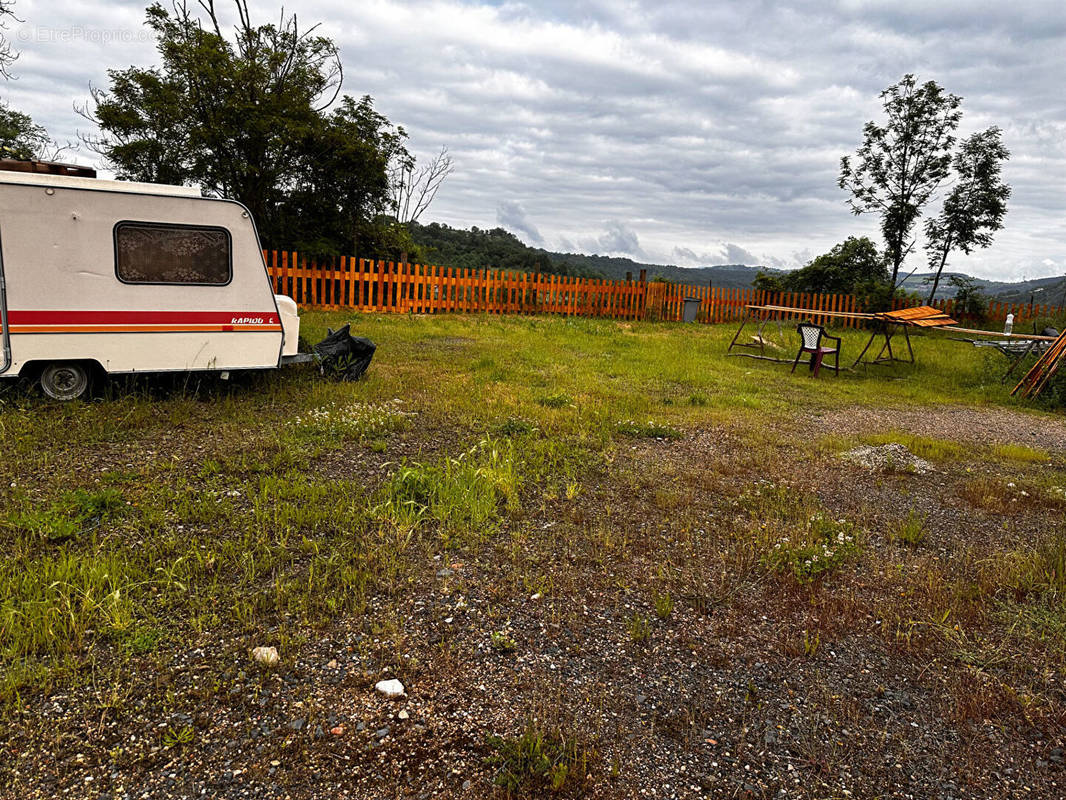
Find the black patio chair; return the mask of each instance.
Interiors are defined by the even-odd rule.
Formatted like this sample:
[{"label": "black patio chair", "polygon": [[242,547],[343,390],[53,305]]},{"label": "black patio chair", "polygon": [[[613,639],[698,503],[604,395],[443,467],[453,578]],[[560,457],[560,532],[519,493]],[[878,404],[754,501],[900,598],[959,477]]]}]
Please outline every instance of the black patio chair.
[{"label": "black patio chair", "polygon": [[[822,326],[811,323],[800,323],[797,328],[801,338],[801,345],[793,364],[791,371],[793,374],[803,353],[810,353],[809,365],[814,377],[818,376],[824,357],[831,354],[835,357],[834,363],[828,366],[833,368],[836,376],[839,376],[839,363],[841,344],[841,338],[828,335]],[[822,347],[822,340],[832,340],[836,343],[836,347]]]}]

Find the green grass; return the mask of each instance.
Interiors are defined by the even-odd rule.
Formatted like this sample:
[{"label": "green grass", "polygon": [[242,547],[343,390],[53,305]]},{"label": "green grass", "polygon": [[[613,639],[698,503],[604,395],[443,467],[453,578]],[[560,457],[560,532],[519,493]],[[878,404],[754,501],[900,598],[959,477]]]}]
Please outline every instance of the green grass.
[{"label": "green grass", "polygon": [[[98,400],[57,405],[17,391],[0,397],[0,544],[6,553],[0,567],[0,702],[64,676],[86,681],[108,654],[118,664],[197,637],[250,636],[267,629],[315,630],[340,614],[362,614],[372,592],[400,591],[414,565],[443,550],[477,546],[548,502],[570,503],[578,523],[587,484],[640,438],[674,443],[686,432],[730,427],[745,429],[756,440],[765,421],[852,405],[1014,404],[999,381],[998,364],[978,351],[933,335],[915,338],[917,365],[842,372],[839,378],[793,377],[785,366],[724,356],[734,326],[688,326],[542,317],[419,317],[308,313],[302,327],[310,341],[346,320],[379,345],[367,379],[351,385],[324,380],[309,368],[242,376],[228,384],[209,376],[119,380]],[[750,508],[753,524],[736,534],[768,570],[808,581],[853,559],[854,548],[830,546],[838,535],[854,536],[850,523],[829,519],[810,495],[788,491]],[[967,454],[957,443],[911,436],[902,442],[923,457],[951,461]],[[1046,460],[1040,451],[1016,446],[991,450],[994,457],[1022,464]],[[845,361],[864,344],[865,333],[843,330]],[[669,592],[654,602],[657,617],[674,614]],[[651,630],[644,617],[629,627],[635,641]],[[693,494],[663,495],[666,510]],[[802,533],[785,547],[780,538],[797,529]]]},{"label": "green grass", "polygon": [[910,434],[898,431],[891,431],[859,437],[864,444],[877,445],[896,443],[903,445],[913,454],[923,459],[933,461],[959,461],[973,456],[976,448],[954,441]]},{"label": "green grass", "polygon": [[1048,463],[1051,457],[1046,451],[1017,444],[997,444],[990,447],[991,455],[997,460],[1027,463]]}]

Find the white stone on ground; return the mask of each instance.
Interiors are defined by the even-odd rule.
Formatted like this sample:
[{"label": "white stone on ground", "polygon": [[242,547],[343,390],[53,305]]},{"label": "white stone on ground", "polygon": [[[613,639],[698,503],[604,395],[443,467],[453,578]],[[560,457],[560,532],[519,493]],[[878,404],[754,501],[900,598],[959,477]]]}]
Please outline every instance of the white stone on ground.
[{"label": "white stone on ground", "polygon": [[378,681],[375,685],[375,689],[380,693],[388,697],[399,697],[405,695],[405,689],[402,683],[396,679]]}]

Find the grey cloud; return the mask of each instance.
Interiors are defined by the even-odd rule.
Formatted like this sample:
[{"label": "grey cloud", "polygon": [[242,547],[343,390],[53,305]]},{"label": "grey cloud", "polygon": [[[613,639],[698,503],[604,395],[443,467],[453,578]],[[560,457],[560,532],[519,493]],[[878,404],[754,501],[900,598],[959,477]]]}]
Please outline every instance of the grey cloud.
[{"label": "grey cloud", "polygon": [[735,264],[756,265],[760,263],[760,259],[748,250],[740,246],[733,243],[726,243],[723,248],[724,257],[728,263]]},{"label": "grey cloud", "polygon": [[528,217],[525,210],[520,203],[513,201],[504,201],[498,204],[496,214],[497,224],[513,233],[525,235],[521,237],[528,243],[540,246],[544,243],[543,237]]},{"label": "grey cloud", "polygon": [[624,223],[616,220],[607,222],[605,232],[594,241],[591,249],[598,254],[645,257],[644,251],[640,247],[638,235]]},{"label": "grey cloud", "polygon": [[687,247],[675,246],[672,251],[672,257],[674,262],[680,266],[696,266],[701,264],[701,260],[694,251]]},{"label": "grey cloud", "polygon": [[[301,0],[300,17],[338,40],[344,60],[347,92],[374,96],[380,112],[407,129],[416,155],[429,155],[445,142],[458,166],[426,216],[453,225],[484,227],[493,217],[518,233],[569,247],[693,264],[729,261],[797,265],[853,234],[879,239],[876,219],[851,216],[835,181],[840,157],[858,146],[863,123],[879,114],[878,92],[908,71],[963,96],[967,131],[999,123],[1013,155],[1004,175],[1014,188],[1009,214],[993,248],[953,260],[953,267],[1000,278],[1053,274],[1065,262],[1066,106],[1060,84],[1066,25],[1059,0],[1018,0],[1008,7],[993,0],[848,0],[695,4],[688,0],[592,0],[491,3],[455,0],[388,0],[356,7],[343,0]],[[82,122],[71,105],[86,100],[89,82],[106,86],[106,69],[154,62],[152,42],[81,37],[70,40],[20,42],[19,80],[2,86],[4,98],[45,124],[58,140],[71,139]],[[18,12],[28,24],[140,32],[144,0],[18,0]],[[536,226],[512,208],[501,198],[519,198],[535,212]],[[920,252],[906,266],[920,266]],[[604,232],[604,219],[619,221]]]}]

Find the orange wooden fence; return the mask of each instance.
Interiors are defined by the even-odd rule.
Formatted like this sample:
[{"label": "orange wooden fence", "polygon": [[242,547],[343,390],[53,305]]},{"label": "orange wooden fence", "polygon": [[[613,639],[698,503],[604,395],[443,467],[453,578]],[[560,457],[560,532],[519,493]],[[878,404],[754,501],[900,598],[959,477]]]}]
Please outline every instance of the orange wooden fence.
[{"label": "orange wooden fence", "polygon": [[[290,251],[264,251],[264,255],[275,291],[293,298],[301,307],[332,310],[347,309],[369,312],[430,314],[434,313],[557,314],[630,320],[681,321],[686,298],[699,300],[698,322],[717,323],[740,319],[749,304],[784,306],[822,311],[852,312],[861,310],[854,296],[736,289],[634,280],[611,280],[489,269],[462,269],[341,257],[331,264],[318,264]],[[1027,319],[1059,313],[1061,309],[1045,305],[1010,304],[990,303],[988,320],[1003,321],[1008,313],[1014,313],[1016,325]],[[955,317],[954,300],[939,300],[933,305]],[[860,320],[835,320],[833,325],[855,327]],[[916,304],[909,301],[896,301],[895,308]]]}]

